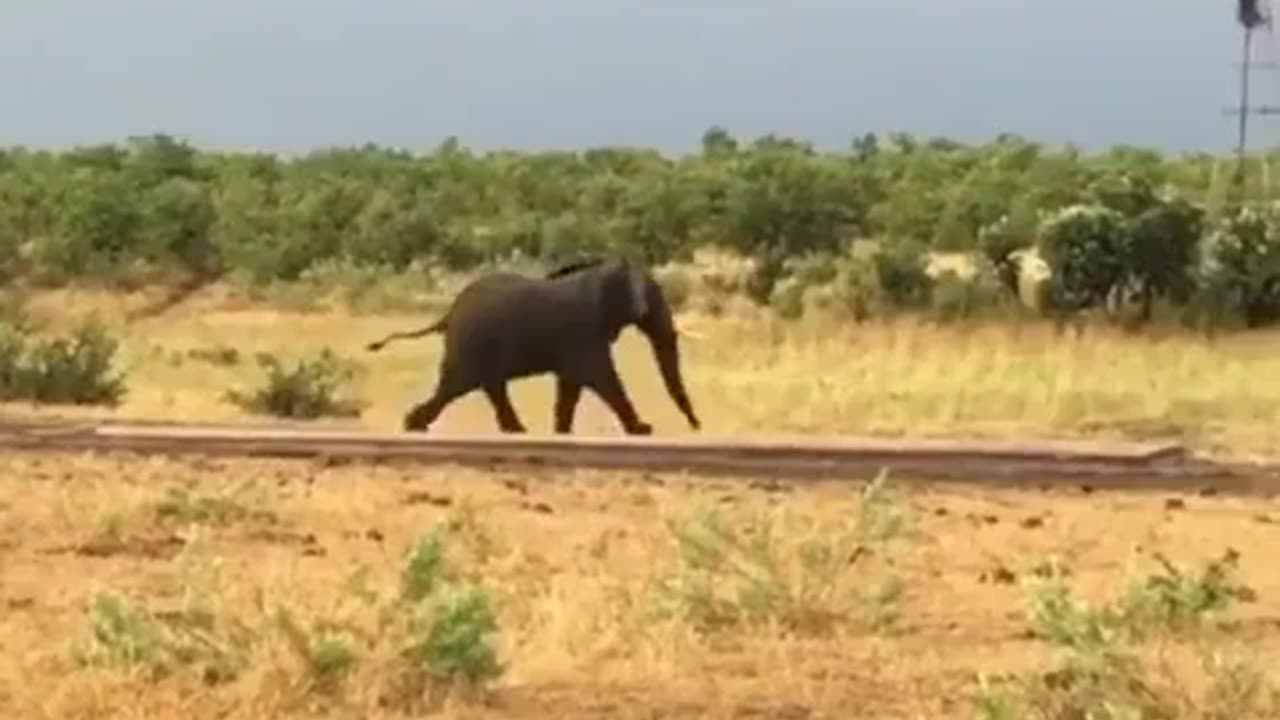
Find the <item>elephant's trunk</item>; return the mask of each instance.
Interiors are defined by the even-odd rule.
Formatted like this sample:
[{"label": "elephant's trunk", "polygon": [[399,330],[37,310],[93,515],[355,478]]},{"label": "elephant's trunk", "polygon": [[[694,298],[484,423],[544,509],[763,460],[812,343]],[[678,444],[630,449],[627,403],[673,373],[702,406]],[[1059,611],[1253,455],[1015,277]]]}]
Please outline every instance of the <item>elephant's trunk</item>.
[{"label": "elephant's trunk", "polygon": [[700,429],[700,423],[693,409],[683,382],[680,368],[678,343],[674,334],[664,343],[653,342],[653,350],[665,388],[672,399],[684,415],[693,429]]},{"label": "elephant's trunk", "polygon": [[687,419],[692,429],[700,429],[700,423],[694,411],[684,384],[680,367],[680,356],[678,339],[670,312],[658,295],[658,307],[654,308],[646,322],[641,323],[641,329],[648,338],[665,387],[668,394]]}]

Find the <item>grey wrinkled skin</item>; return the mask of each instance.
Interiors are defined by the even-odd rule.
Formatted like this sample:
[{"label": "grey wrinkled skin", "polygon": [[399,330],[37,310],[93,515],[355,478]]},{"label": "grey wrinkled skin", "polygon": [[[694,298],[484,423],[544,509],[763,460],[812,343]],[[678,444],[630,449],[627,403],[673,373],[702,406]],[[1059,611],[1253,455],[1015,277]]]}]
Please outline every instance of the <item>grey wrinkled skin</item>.
[{"label": "grey wrinkled skin", "polygon": [[375,352],[391,341],[443,332],[444,351],[434,394],[405,413],[404,430],[426,431],[448,404],[477,388],[483,390],[493,407],[499,428],[506,433],[526,432],[510,401],[506,385],[512,380],[547,373],[556,375],[555,433],[569,433],[582,388],[590,389],[613,411],[628,434],[649,435],[653,429],[638,416],[620,380],[611,355],[611,346],[626,326],[633,325],[649,339],[666,390],[693,429],[700,429],[681,376],[678,341],[670,307],[656,281],[646,272],[625,260],[590,260],[561,267],[541,279],[505,272],[485,275],[463,288],[440,321],[418,330],[394,333],[367,346]]}]

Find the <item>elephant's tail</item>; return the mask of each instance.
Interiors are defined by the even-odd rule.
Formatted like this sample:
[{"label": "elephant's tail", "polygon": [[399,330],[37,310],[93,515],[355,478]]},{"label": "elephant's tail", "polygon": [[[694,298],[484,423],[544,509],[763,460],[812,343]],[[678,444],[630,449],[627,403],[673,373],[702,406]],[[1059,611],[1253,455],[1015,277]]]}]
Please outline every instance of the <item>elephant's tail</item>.
[{"label": "elephant's tail", "polygon": [[397,340],[415,338],[442,331],[447,328],[448,322],[447,315],[432,324],[423,328],[411,331],[394,332],[379,340],[369,343],[366,347],[367,351],[375,352],[381,349],[390,342]]}]

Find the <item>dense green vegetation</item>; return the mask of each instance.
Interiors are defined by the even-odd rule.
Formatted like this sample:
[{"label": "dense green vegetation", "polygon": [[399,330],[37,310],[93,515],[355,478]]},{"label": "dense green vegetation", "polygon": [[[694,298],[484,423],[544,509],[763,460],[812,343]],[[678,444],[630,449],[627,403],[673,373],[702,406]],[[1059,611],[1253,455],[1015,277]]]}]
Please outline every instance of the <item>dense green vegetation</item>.
[{"label": "dense green vegetation", "polygon": [[[980,146],[903,135],[859,137],[845,152],[821,153],[802,141],[768,136],[746,143],[715,127],[704,134],[701,152],[674,159],[648,149],[600,148],[579,152],[473,153],[451,139],[426,155],[373,147],[319,151],[293,159],[261,153],[205,153],[164,134],[54,153],[17,148],[0,151],[0,267],[7,276],[45,285],[85,279],[114,282],[237,279],[253,283],[294,280],[320,264],[338,262],[390,271],[416,266],[460,270],[515,260],[552,263],[587,254],[625,253],[654,264],[685,260],[698,248],[720,248],[756,259],[744,291],[757,301],[788,307],[803,284],[839,287],[841,305],[859,316],[879,309],[931,305],[947,317],[1018,296],[1018,248],[1035,248],[1057,278],[1038,301],[1042,308],[1067,311],[1106,304],[1121,292],[1149,319],[1155,307],[1177,308],[1180,318],[1258,326],[1280,318],[1280,212],[1262,204],[1242,208],[1233,198],[1230,163],[1211,155],[1171,156],[1124,146],[1094,156],[1005,136]],[[970,252],[978,260],[976,277],[929,277],[922,271],[925,252]],[[1246,183],[1246,197],[1261,197],[1261,166]]]}]

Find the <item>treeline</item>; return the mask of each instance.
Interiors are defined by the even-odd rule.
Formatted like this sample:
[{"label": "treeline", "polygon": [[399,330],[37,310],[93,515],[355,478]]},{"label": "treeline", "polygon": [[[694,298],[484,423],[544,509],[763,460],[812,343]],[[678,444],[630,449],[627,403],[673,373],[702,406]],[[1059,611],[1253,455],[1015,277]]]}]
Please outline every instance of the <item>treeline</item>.
[{"label": "treeline", "polygon": [[[948,279],[953,297],[970,298],[967,284],[995,281],[1007,298],[1018,295],[1019,249],[1034,248],[1053,273],[1044,306],[1070,310],[1105,304],[1120,294],[1138,301],[1145,315],[1162,303],[1256,326],[1280,319],[1280,214],[1264,205],[1242,210],[1233,200],[1229,161],[1212,155],[1170,156],[1128,146],[1093,155],[1005,135],[981,146],[901,135],[859,137],[845,152],[820,153],[804,142],[769,135],[746,143],[715,127],[704,134],[700,152],[673,159],[649,149],[601,148],[577,152],[473,153],[451,139],[426,155],[375,147],[328,150],[293,158],[261,153],[213,153],[161,135],[55,153],[16,148],[0,151],[0,268],[6,276],[46,284],[75,280],[178,276],[207,280],[232,275],[254,282],[293,281],[320,263],[336,261],[396,271],[417,262],[457,271],[520,257],[549,264],[590,254],[621,253],[654,264],[685,260],[699,248],[722,248],[757,260],[745,291],[759,302],[776,302],[784,290],[810,281],[858,286],[856,296],[898,305],[929,302],[938,283],[921,270],[927,252],[970,252],[979,260],[977,276]],[[868,259],[851,252],[856,239],[871,240],[877,249]],[[1255,169],[1245,187],[1257,186],[1267,174]]]}]

